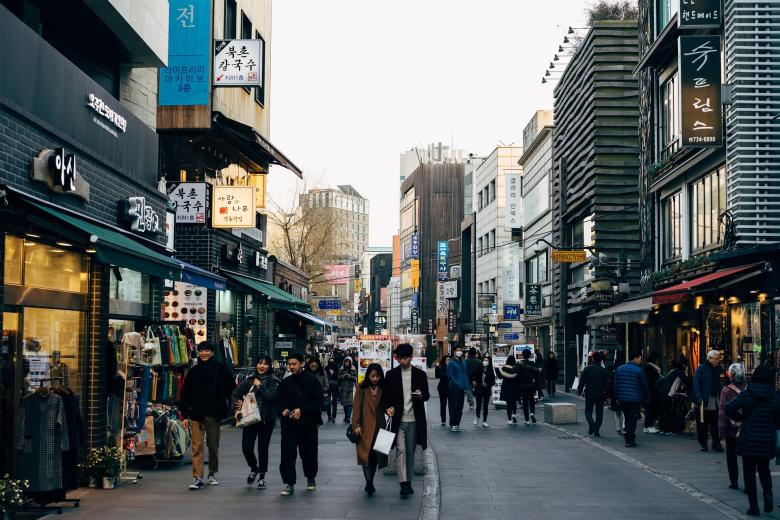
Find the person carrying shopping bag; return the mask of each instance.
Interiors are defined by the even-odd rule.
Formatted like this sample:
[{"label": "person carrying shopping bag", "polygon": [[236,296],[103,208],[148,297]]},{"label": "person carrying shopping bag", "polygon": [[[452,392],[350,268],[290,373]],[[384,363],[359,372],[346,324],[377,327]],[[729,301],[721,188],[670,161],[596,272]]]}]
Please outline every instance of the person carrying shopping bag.
[{"label": "person carrying shopping bag", "polygon": [[384,374],[380,364],[373,363],[368,366],[365,377],[356,390],[353,402],[352,427],[353,433],[359,437],[356,446],[358,464],[362,467],[366,483],[364,490],[371,497],[376,491],[374,484],[374,477],[377,469],[385,467],[388,459],[386,455],[379,453],[372,449],[379,428],[385,427],[384,414],[381,408],[384,382]]}]

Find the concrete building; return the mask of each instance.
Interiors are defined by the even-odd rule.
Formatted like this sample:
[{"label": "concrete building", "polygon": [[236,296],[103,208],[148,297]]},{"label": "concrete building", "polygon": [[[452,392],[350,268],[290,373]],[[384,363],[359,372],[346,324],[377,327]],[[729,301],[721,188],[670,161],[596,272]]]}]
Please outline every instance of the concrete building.
[{"label": "concrete building", "polygon": [[468,158],[468,154],[463,149],[456,149],[438,142],[429,144],[425,146],[415,147],[400,154],[400,182],[402,182],[417,169],[420,164],[460,164],[465,163]]},{"label": "concrete building", "polygon": [[[526,341],[536,343],[545,354],[552,347],[552,306],[553,290],[550,272],[550,253],[549,246],[543,242],[537,242],[541,238],[548,240],[552,234],[551,178],[552,174],[553,112],[549,110],[538,110],[525,128],[523,134],[523,153],[517,163],[523,168],[522,195],[523,229],[523,274],[524,312],[521,319],[525,334]],[[541,304],[525,308],[529,300],[529,286],[539,285]]]},{"label": "concrete building", "polygon": [[[371,298],[373,291],[374,274],[371,267],[374,256],[386,254],[392,260],[393,247],[369,246],[361,255],[358,267],[358,277],[354,287],[357,298],[358,307],[356,307],[359,321],[358,326],[365,329],[369,327],[370,318]],[[392,269],[391,263],[388,268]],[[384,281],[385,286],[388,281]]]},{"label": "concrete building", "polygon": [[335,188],[318,188],[312,189],[301,195],[300,204],[310,207],[327,208],[336,227],[334,243],[329,262],[353,265],[359,262],[361,256],[366,250],[368,246],[369,226],[369,201],[350,185],[342,185]]}]

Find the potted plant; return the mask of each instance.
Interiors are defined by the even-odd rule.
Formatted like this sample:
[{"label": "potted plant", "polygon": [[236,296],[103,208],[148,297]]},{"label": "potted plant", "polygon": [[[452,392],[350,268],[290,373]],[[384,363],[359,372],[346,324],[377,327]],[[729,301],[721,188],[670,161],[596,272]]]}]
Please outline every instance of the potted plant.
[{"label": "potted plant", "polygon": [[29,486],[30,482],[12,479],[7,473],[0,481],[0,510],[3,520],[12,518],[25,501],[24,492]]},{"label": "potted plant", "polygon": [[110,489],[114,488],[114,484],[121,471],[123,458],[123,452],[120,448],[112,447],[101,447],[90,450],[84,465],[85,470],[90,479],[90,486],[94,479],[96,485],[102,483],[103,489]]}]

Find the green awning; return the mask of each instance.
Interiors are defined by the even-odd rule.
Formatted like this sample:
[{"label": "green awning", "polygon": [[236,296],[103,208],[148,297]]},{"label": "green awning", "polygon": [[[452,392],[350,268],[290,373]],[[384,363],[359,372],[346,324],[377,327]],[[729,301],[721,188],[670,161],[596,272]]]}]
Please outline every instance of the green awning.
[{"label": "green awning", "polygon": [[124,234],[92,222],[35,202],[29,201],[38,210],[60,222],[80,230],[89,235],[94,235],[98,239],[93,245],[96,251],[95,258],[100,262],[126,268],[163,279],[176,280],[181,280],[181,265],[172,258],[157,252],[143,245]]},{"label": "green awning", "polygon": [[286,310],[309,311],[311,306],[305,301],[265,281],[228,272],[221,271],[227,278],[237,284],[253,292],[261,294],[267,297],[269,305],[272,309],[279,310]]}]

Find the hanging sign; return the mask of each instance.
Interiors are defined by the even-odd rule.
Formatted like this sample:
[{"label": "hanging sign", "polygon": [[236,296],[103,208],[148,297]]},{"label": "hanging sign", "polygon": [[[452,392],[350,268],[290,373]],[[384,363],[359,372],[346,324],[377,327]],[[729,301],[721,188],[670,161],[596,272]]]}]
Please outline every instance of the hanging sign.
[{"label": "hanging sign", "polygon": [[552,258],[553,262],[562,263],[571,263],[584,262],[587,258],[585,250],[566,250],[552,249]]},{"label": "hanging sign", "polygon": [[145,197],[140,196],[138,197],[130,197],[124,202],[125,210],[125,218],[130,222],[130,230],[141,233],[158,233],[162,230],[160,217],[153,207],[146,203]]},{"label": "hanging sign", "polygon": [[181,106],[209,105],[209,83],[211,39],[211,0],[169,0],[168,47],[168,67],[159,68],[159,106]]},{"label": "hanging sign", "polygon": [[445,241],[438,241],[438,278],[440,281],[444,281],[448,279],[448,241],[444,240]]},{"label": "hanging sign", "polygon": [[678,26],[682,29],[715,28],[719,28],[721,24],[721,0],[679,0],[680,3],[678,21]]},{"label": "hanging sign", "polygon": [[243,40],[214,40],[214,66],[213,83],[214,87],[231,86],[238,86],[251,87],[260,85],[260,74],[262,65],[261,54],[261,39],[245,39]]},{"label": "hanging sign", "polygon": [[213,186],[212,217],[212,228],[254,228],[256,224],[256,215],[254,191],[254,186]]},{"label": "hanging sign", "polygon": [[504,320],[509,321],[518,321],[521,310],[519,304],[504,304],[503,309],[503,314]]},{"label": "hanging sign", "polygon": [[528,316],[541,316],[542,298],[541,285],[537,284],[527,284],[525,292],[525,308],[524,313]]},{"label": "hanging sign", "polygon": [[176,215],[176,223],[199,224],[206,222],[207,206],[207,183],[185,183],[170,183],[168,186],[168,195],[170,200],[174,206]]},{"label": "hanging sign", "polygon": [[458,332],[458,319],[456,311],[452,310],[449,310],[447,316],[447,322],[448,332],[453,333]]},{"label": "hanging sign", "polygon": [[444,299],[454,299],[458,298],[458,282],[453,280],[454,281],[441,282],[442,289]]},{"label": "hanging sign", "polygon": [[505,173],[505,216],[504,227],[509,230],[522,227],[520,207],[522,175],[515,173]]},{"label": "hanging sign", "polygon": [[686,148],[706,148],[723,146],[721,90],[721,37],[716,36],[680,36],[679,42],[681,97],[681,147]]}]

